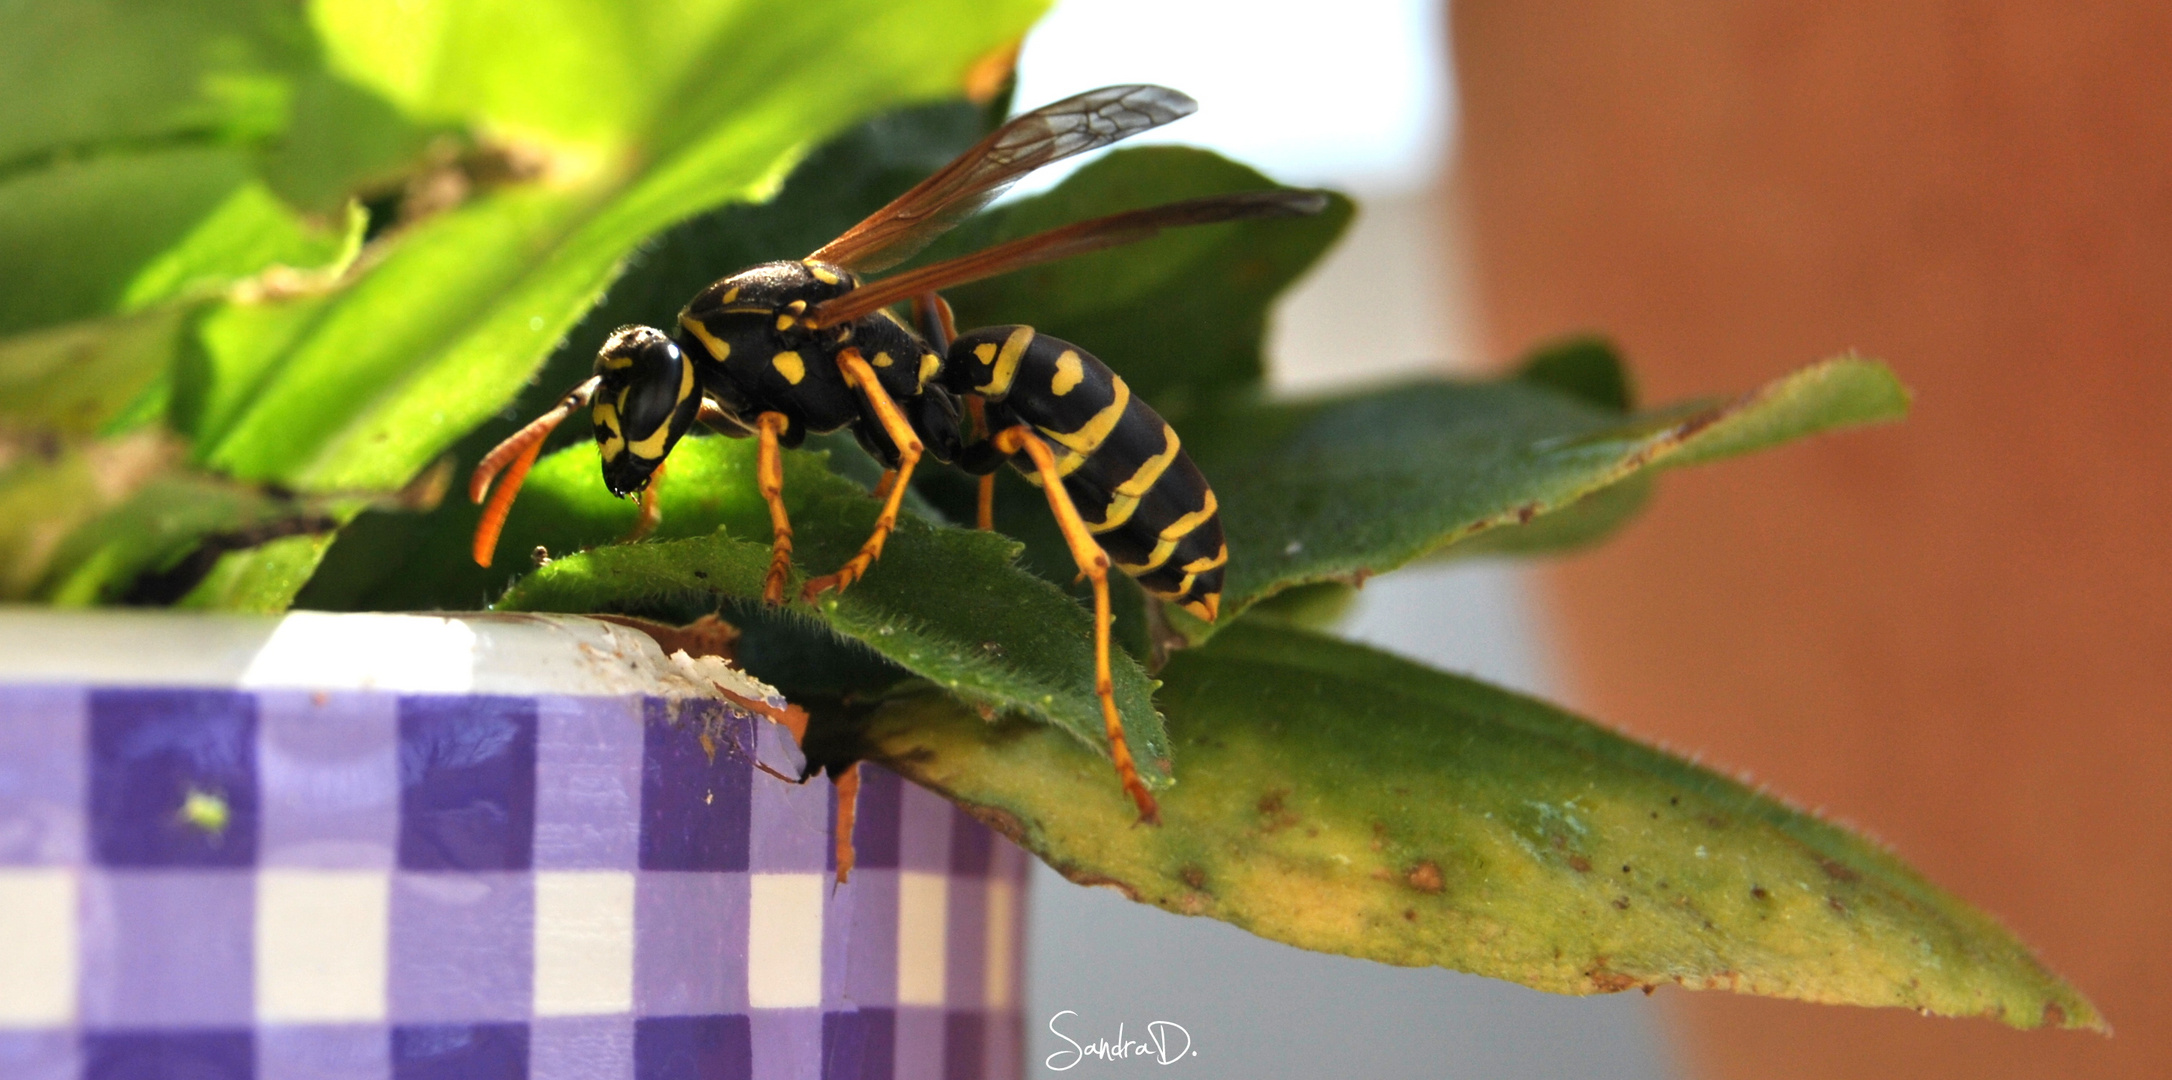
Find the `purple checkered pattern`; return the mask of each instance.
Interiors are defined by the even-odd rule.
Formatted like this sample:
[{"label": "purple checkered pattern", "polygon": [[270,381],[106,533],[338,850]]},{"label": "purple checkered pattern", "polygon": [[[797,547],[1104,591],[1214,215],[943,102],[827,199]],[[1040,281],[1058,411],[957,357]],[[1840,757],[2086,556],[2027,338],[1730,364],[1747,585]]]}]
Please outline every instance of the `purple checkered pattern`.
[{"label": "purple checkered pattern", "polygon": [[1018,995],[1024,856],[937,798],[869,766],[860,806],[859,867],[848,886],[831,886],[834,791],[827,782],[787,785],[752,766],[793,756],[782,730],[706,701],[644,697],[403,695],[388,692],[0,685],[0,1076],[13,1080],[525,1080],[1016,1077],[1022,1072]]}]

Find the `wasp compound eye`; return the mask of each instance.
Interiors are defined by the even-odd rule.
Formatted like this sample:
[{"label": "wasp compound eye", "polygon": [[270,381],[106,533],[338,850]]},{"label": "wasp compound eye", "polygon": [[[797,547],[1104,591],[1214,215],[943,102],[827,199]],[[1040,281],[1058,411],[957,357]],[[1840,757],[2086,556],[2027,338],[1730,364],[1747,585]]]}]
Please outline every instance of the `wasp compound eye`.
[{"label": "wasp compound eye", "polygon": [[677,345],[659,331],[649,327],[626,327],[612,333],[599,353],[595,369],[601,380],[591,411],[606,486],[616,495],[627,496],[643,490],[651,475],[694,420],[700,401],[694,369]]}]

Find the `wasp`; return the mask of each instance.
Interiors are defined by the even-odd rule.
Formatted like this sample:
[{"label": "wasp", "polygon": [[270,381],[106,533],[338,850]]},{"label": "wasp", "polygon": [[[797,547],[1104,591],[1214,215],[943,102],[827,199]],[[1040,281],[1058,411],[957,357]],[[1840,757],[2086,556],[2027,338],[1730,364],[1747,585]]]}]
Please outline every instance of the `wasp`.
[{"label": "wasp", "polygon": [[[848,428],[886,471],[874,494],[884,502],[871,536],[842,568],[804,583],[803,599],[850,586],[879,558],[915,469],[928,456],[981,476],[978,527],[991,528],[994,471],[1008,463],[1041,489],[1094,599],[1096,687],[1116,772],[1144,821],[1158,821],[1157,804],[1137,773],[1112,693],[1108,572],[1113,565],[1159,598],[1214,621],[1228,555],[1213,491],[1171,426],[1088,350],[1019,325],[959,332],[939,290],[1041,263],[1141,240],[1172,227],[1316,213],[1327,204],[1321,193],[1287,190],[1244,192],[1184,201],[1087,220],[870,282],[862,277],[899,265],[1037,168],[1177,120],[1197,109],[1193,99],[1163,86],[1119,85],[1092,91],[1017,116],[923,181],[802,260],[761,263],[715,282],[688,302],[671,329],[619,327],[602,344],[591,376],[484,458],[471,478],[470,495],[480,504],[503,473],[476,532],[474,558],[487,567],[515,493],[549,433],[574,411],[589,409],[605,485],[618,497],[641,496],[645,520],[654,520],[655,480],[677,441],[697,423],[758,440],[757,481],[773,522],[772,556],[763,587],[767,603],[782,603],[791,563],[792,531],[784,502],[780,449],[799,446],[808,435]],[[858,785],[854,768],[839,778],[841,808]],[[890,309],[909,303],[909,321]]]}]

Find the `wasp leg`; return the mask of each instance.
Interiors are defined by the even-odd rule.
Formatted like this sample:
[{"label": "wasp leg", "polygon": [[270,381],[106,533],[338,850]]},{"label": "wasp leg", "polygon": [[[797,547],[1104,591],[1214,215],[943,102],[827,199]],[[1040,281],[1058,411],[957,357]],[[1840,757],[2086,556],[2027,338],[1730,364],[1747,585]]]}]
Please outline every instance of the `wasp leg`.
[{"label": "wasp leg", "polygon": [[1096,692],[1102,709],[1112,758],[1123,787],[1135,802],[1142,822],[1159,825],[1158,805],[1138,774],[1114,699],[1110,658],[1112,618],[1107,580],[1110,559],[1095,541],[1071,500],[1050,450],[1026,425],[1019,425],[995,434],[995,449],[1011,456],[1024,451],[1033,461],[1053,514],[1083,576],[1091,580],[1095,599],[1095,648]]},{"label": "wasp leg", "polygon": [[856,851],[853,838],[861,779],[859,762],[855,762],[833,777],[837,798],[837,809],[835,843],[836,883],[841,885],[847,882],[856,862]]},{"label": "wasp leg", "polygon": [[886,469],[882,474],[877,485],[872,493],[872,497],[879,500],[886,500],[898,477],[898,470]]},{"label": "wasp leg", "polygon": [[946,354],[957,333],[954,315],[946,300],[939,293],[930,291],[912,299],[912,312],[917,330],[938,354]]},{"label": "wasp leg", "polygon": [[621,542],[632,543],[645,538],[652,533],[661,521],[660,490],[667,462],[659,461],[651,473],[647,485],[641,493],[636,520]]},{"label": "wasp leg", "polygon": [[838,353],[838,364],[848,384],[862,390],[880,425],[900,454],[895,479],[888,487],[883,507],[870,537],[849,561],[835,573],[807,581],[801,596],[810,600],[829,588],[841,591],[860,578],[880,555],[888,535],[892,532],[913,471],[923,451],[922,443],[857,349],[848,347]]},{"label": "wasp leg", "polygon": [[588,404],[600,383],[600,376],[592,376],[565,394],[554,407],[499,444],[479,462],[469,481],[470,500],[481,504],[503,472],[502,480],[478,523],[473,540],[472,556],[479,565],[486,568],[493,562],[494,551],[515,497],[550,433],[572,413]]},{"label": "wasp leg", "polygon": [[[995,485],[994,473],[990,472],[979,477],[976,511],[976,527],[982,531],[993,531],[993,521]],[[980,395],[969,395],[966,399],[967,408],[974,425],[975,437],[985,439],[989,435],[985,401]]]},{"label": "wasp leg", "polygon": [[782,496],[783,474],[779,449],[779,435],[790,421],[785,415],[777,412],[763,412],[757,419],[758,450],[757,457],[757,477],[759,490],[768,505],[773,527],[772,559],[765,579],[764,598],[769,605],[782,604],[784,597],[784,586],[790,569],[792,549],[792,530]]}]

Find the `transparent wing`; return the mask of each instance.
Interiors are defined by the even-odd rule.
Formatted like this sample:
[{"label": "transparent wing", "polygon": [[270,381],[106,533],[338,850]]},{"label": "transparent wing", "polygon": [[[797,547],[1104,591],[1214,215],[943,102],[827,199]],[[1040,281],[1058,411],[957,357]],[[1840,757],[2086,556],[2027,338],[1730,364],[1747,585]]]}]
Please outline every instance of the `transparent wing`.
[{"label": "transparent wing", "polygon": [[1102,147],[1195,112],[1197,102],[1177,91],[1156,85],[1128,84],[1090,91],[1016,117],[922,182],[808,257],[859,272],[876,272],[902,262],[987,203],[1022,176],[1044,165]]},{"label": "transparent wing", "polygon": [[1049,230],[957,258],[935,263],[863,286],[815,306],[809,314],[816,325],[832,325],[854,319],[905,299],[1030,266],[1146,239],[1167,228],[1262,218],[1305,216],[1318,213],[1327,206],[1327,197],[1320,192],[1295,190],[1245,192],[1199,198],[1096,218]]}]

